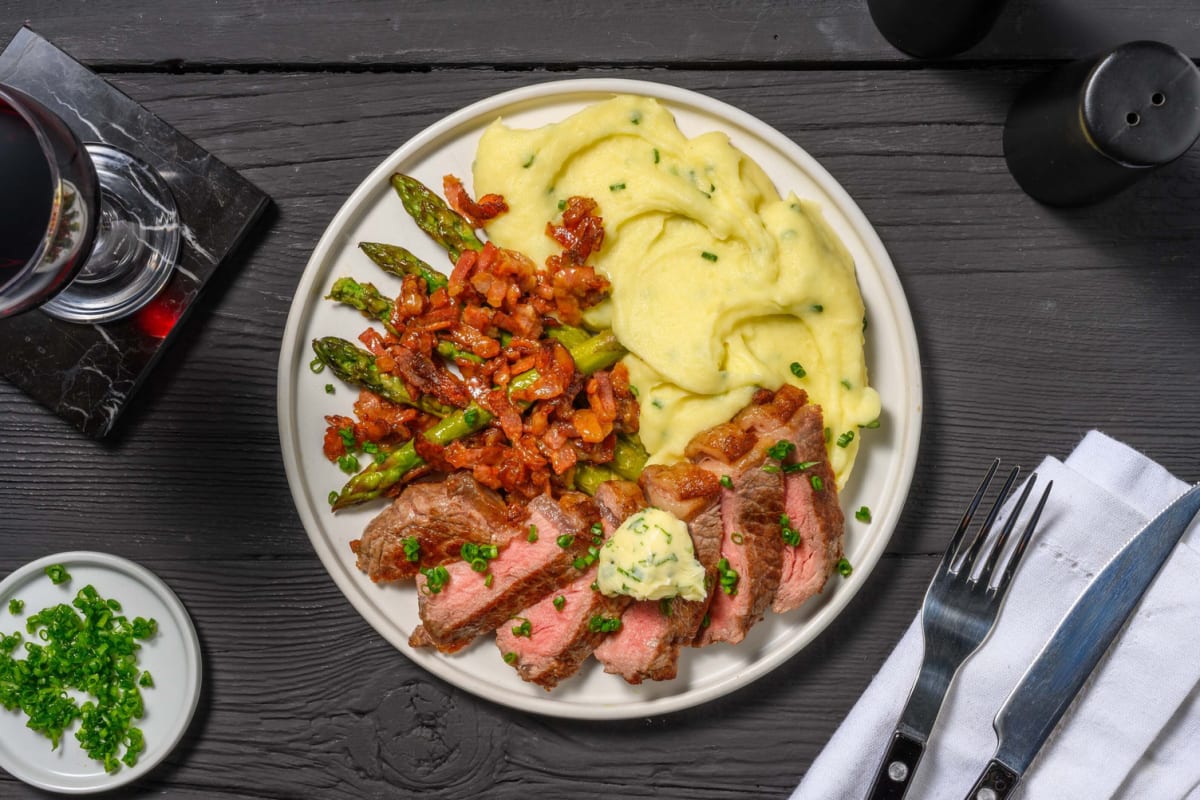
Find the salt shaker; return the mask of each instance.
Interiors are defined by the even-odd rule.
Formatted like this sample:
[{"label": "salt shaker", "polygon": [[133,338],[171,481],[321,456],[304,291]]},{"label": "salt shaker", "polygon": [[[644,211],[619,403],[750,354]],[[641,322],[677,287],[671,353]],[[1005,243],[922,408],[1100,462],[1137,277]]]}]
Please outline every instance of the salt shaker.
[{"label": "salt shaker", "polygon": [[988,33],[1005,4],[1005,0],[868,0],[868,7],[873,20],[882,35],[896,48],[910,55],[923,58],[949,57],[968,49],[977,43]]},{"label": "salt shaker", "polygon": [[1137,41],[1124,44],[1096,58],[1073,62],[1026,86],[1009,110],[1003,135],[1004,155],[1012,175],[1024,191],[1042,203],[1055,206],[1079,206],[1103,200],[1185,153],[1200,135],[1200,72],[1188,57],[1169,45],[1150,41]]}]

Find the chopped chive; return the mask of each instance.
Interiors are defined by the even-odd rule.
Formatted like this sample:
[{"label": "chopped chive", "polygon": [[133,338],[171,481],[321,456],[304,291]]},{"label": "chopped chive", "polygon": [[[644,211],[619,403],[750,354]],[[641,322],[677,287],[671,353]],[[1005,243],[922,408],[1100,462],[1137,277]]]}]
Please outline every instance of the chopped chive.
[{"label": "chopped chive", "polygon": [[560,199],[557,204],[557,207],[559,211],[565,210],[567,203],[565,199]]},{"label": "chopped chive", "polygon": [[798,546],[801,542],[801,538],[799,532],[791,526],[789,516],[785,514],[780,516],[781,537],[785,543],[793,547]]},{"label": "chopped chive", "polygon": [[714,262],[718,261],[718,255],[709,251],[702,251],[701,257],[711,262]]},{"label": "chopped chive", "polygon": [[800,363],[796,362],[792,362],[790,365],[790,370],[795,377],[800,378],[804,378],[806,375],[806,371]]},{"label": "chopped chive", "polygon": [[744,542],[744,537],[742,533],[738,532],[733,532],[730,536],[731,541],[737,545],[742,545]]},{"label": "chopped chive", "polygon": [[420,573],[426,577],[426,587],[430,594],[437,594],[441,592],[450,580],[450,576],[445,567],[440,565],[430,568],[424,568],[420,569]]},{"label": "chopped chive", "polygon": [[851,563],[845,558],[841,558],[837,563],[836,568],[839,573],[844,577],[849,577],[853,570]]},{"label": "chopped chive", "polygon": [[507,664],[512,665],[517,661],[518,657],[515,652],[507,652],[503,654],[503,659]]},{"label": "chopped chive", "polygon": [[337,459],[337,463],[340,469],[347,474],[351,474],[357,472],[360,467],[358,459],[355,456],[347,454],[342,456]]},{"label": "chopped chive", "polygon": [[773,459],[781,461],[785,460],[796,448],[795,444],[786,440],[779,440],[767,450],[767,456]]},{"label": "chopped chive", "polygon": [[511,630],[514,636],[520,637],[531,638],[532,636],[532,625],[529,619],[521,617],[517,617],[513,619],[521,620],[519,624],[512,627]]},{"label": "chopped chive", "polygon": [[824,484],[822,479],[819,475],[813,474],[810,478],[810,482],[813,489],[818,492],[824,490]]},{"label": "chopped chive", "polygon": [[556,595],[553,600],[552,603],[555,609],[560,612],[562,611],[564,607],[566,602],[566,598],[562,595]]},{"label": "chopped chive", "polygon": [[652,152],[653,154],[653,163],[657,164],[660,163],[660,154],[658,149],[654,148]]},{"label": "chopped chive", "polygon": [[561,548],[567,549],[573,544],[575,537],[571,534],[562,534],[556,538],[556,544]]},{"label": "chopped chive", "polygon": [[418,538],[414,536],[403,539],[403,550],[406,560],[410,562],[417,562],[420,558],[420,543]]},{"label": "chopped chive", "polygon": [[719,478],[719,482],[724,488],[731,489],[733,488],[733,482],[731,476],[727,475],[723,475]]},{"label": "chopped chive", "polygon": [[45,567],[44,572],[54,585],[59,585],[70,580],[71,576],[63,565],[59,564],[53,564]]},{"label": "chopped chive", "polygon": [[669,617],[672,615],[673,607],[673,598],[662,598],[659,605],[660,613],[665,617]]},{"label": "chopped chive", "polygon": [[764,463],[761,468],[764,472],[773,474],[780,473],[782,469],[777,465],[768,463]]},{"label": "chopped chive", "polygon": [[869,523],[872,519],[870,509],[864,505],[855,512],[855,517],[860,521]]},{"label": "chopped chive", "polygon": [[335,490],[331,490],[327,497],[327,502],[331,505],[335,504],[339,496],[339,492]]},{"label": "chopped chive", "polygon": [[22,613],[24,606],[24,601],[13,597],[8,606],[9,614],[18,615]]},{"label": "chopped chive", "polygon": [[845,448],[852,442],[855,436],[854,431],[846,431],[839,436],[836,443],[840,447]]},{"label": "chopped chive", "polygon": [[603,632],[614,632],[620,630],[622,624],[620,618],[611,616],[594,615],[590,619],[588,625],[589,631],[594,633]]},{"label": "chopped chive", "polygon": [[494,575],[489,572],[485,577],[484,583],[485,587],[490,588],[492,587],[494,579]]},{"label": "chopped chive", "polygon": [[820,463],[816,461],[804,461],[790,464],[784,465],[783,469],[784,473],[792,473],[806,470]]},{"label": "chopped chive", "polygon": [[527,541],[531,543],[538,541],[538,530],[536,525],[530,524],[528,533],[527,537]]},{"label": "chopped chive", "polygon": [[527,159],[522,165],[522,168],[527,169],[532,166],[536,158],[536,154],[531,154]]},{"label": "chopped chive", "polygon": [[858,426],[859,428],[870,429],[876,429],[880,427],[880,420],[877,418],[868,423]]},{"label": "chopped chive", "polygon": [[718,567],[719,581],[721,589],[727,595],[732,596],[736,595],[738,582],[740,577],[737,571],[731,568],[728,559],[723,558],[718,561]]},{"label": "chopped chive", "polygon": [[843,387],[848,390],[852,389],[852,385],[848,379],[842,379],[840,382]]},{"label": "chopped chive", "polygon": [[333,384],[329,383],[325,385],[324,390],[326,393],[331,395],[335,393],[335,388]]},{"label": "chopped chive", "polygon": [[630,122],[635,125],[639,125],[642,119],[642,114],[640,110],[634,110],[630,116]]},{"label": "chopped chive", "polygon": [[614,192],[624,190],[626,186],[625,182],[617,182],[619,183],[610,184],[609,189]]},{"label": "chopped chive", "polygon": [[816,313],[822,313],[824,310],[824,306],[821,304],[811,304],[811,310]]}]

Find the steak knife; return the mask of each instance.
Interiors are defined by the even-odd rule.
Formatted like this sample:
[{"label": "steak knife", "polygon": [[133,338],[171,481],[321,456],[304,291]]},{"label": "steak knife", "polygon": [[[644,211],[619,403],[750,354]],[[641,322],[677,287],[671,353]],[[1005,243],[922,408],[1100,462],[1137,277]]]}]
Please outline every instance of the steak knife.
[{"label": "steak knife", "polygon": [[1193,486],[1150,522],[1115,555],[1081,595],[1059,625],[1054,634],[995,717],[994,728],[998,737],[998,749],[966,798],[970,800],[1002,800],[1009,796],[1121,629],[1200,509],[1200,485]]}]

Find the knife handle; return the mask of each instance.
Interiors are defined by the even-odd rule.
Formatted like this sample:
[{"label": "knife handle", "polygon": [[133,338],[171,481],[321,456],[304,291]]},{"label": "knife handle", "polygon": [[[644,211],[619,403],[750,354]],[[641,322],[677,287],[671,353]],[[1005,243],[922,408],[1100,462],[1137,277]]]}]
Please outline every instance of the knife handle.
[{"label": "knife handle", "polygon": [[907,791],[925,749],[925,744],[897,729],[894,734],[878,770],[866,800],[901,800]]},{"label": "knife handle", "polygon": [[1017,773],[993,758],[989,763],[968,795],[966,800],[1003,800],[1011,794],[1022,777]]}]

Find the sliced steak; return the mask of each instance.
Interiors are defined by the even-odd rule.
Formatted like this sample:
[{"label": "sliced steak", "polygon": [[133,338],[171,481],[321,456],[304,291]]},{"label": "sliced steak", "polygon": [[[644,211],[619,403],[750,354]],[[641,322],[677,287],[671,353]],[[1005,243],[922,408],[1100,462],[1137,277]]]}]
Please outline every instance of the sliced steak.
[{"label": "sliced steak", "polygon": [[[481,634],[493,631],[539,599],[571,582],[578,574],[573,560],[586,554],[591,542],[590,526],[598,520],[591,499],[566,496],[559,503],[544,495],[529,502],[527,525],[536,528],[536,541],[526,534],[515,536],[488,565],[487,573],[475,572],[466,561],[456,561],[444,566],[450,578],[436,594],[430,590],[427,576],[422,574],[417,577],[419,612],[422,622],[409,639],[412,646],[432,646],[444,652],[456,652]],[[491,586],[487,585],[487,575],[491,575]]]},{"label": "sliced steak", "polygon": [[739,643],[771,606],[780,582],[783,551],[781,519],[785,512],[784,463],[791,454],[784,454],[783,460],[775,455],[779,442],[792,443],[804,422],[807,397],[803,391],[787,385],[776,392],[758,392],[752,403],[737,414],[732,421],[697,434],[684,453],[701,466],[728,480],[720,495],[723,532],[720,556],[728,562],[726,575],[737,578],[732,585],[721,580],[708,609],[709,624],[702,629],[695,643],[700,646],[718,642]]},{"label": "sliced steak", "polygon": [[[603,628],[619,618],[630,601],[628,597],[607,597],[593,588],[598,566],[594,562],[564,589],[549,594],[520,613],[515,624],[501,624],[496,633],[496,642],[506,661],[515,667],[522,679],[541,685],[548,690],[576,672],[587,657],[608,634]],[[644,507],[645,502],[641,489],[630,481],[608,481],[598,487],[595,497],[603,532],[598,534],[594,526],[589,532],[592,547],[598,549],[606,538],[631,514]],[[525,621],[529,622],[528,628],[522,627]]]},{"label": "sliced steak", "polygon": [[[361,538],[351,542],[351,549],[357,556],[357,564],[375,583],[414,578],[421,566],[429,567],[459,559],[462,545],[468,543],[505,545],[517,531],[508,521],[506,504],[498,494],[480,484],[468,472],[455,472],[440,481],[411,484],[391,504],[368,524]],[[404,541],[416,538],[419,549],[419,560],[410,561],[404,549]]]},{"label": "sliced steak", "polygon": [[[637,684],[645,680],[665,680],[675,678],[680,647],[694,639],[706,612],[708,597],[699,601],[688,601],[676,598],[632,602],[621,617],[622,627],[599,644],[595,654],[609,673],[618,674],[630,683]],[[696,557],[705,568],[708,587],[715,585],[716,564],[719,559],[722,530],[718,500],[721,487],[715,475],[693,464],[683,463],[669,466],[647,466],[638,480],[650,504],[670,513],[688,524]]]},{"label": "sliced steak", "polygon": [[791,611],[821,591],[843,554],[844,516],[839,503],[834,473],[827,457],[822,414],[820,406],[808,405],[802,411],[802,424],[794,440],[796,448],[788,463],[812,465],[804,469],[785,474],[785,508],[789,525],[798,535],[801,541],[797,546],[783,546],[780,584],[771,607],[777,613]]}]

